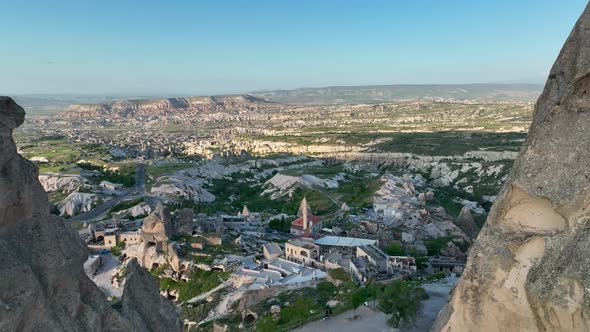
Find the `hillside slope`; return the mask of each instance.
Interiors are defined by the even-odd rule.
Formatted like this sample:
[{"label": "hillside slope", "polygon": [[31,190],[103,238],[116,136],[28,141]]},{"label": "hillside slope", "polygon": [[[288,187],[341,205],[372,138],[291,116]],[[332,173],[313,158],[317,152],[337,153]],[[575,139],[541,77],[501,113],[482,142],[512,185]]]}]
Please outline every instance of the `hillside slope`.
[{"label": "hillside slope", "polygon": [[420,98],[431,99],[496,101],[527,102],[534,102],[542,91],[542,85],[530,84],[437,84],[407,85],[401,84],[396,85],[352,86],[339,86],[315,88],[304,88],[289,90],[278,90],[250,92],[251,95],[278,103],[289,104],[332,104],[355,103],[376,103],[407,99],[416,99]]},{"label": "hillside slope", "polygon": [[106,117],[117,118],[158,116],[194,113],[207,113],[225,111],[257,111],[257,110],[277,107],[277,105],[249,95],[238,95],[234,96],[214,96],[192,97],[166,98],[142,99],[125,99],[107,103],[89,104],[75,104],[71,105],[63,112],[59,114],[60,117],[67,118],[89,118]]}]

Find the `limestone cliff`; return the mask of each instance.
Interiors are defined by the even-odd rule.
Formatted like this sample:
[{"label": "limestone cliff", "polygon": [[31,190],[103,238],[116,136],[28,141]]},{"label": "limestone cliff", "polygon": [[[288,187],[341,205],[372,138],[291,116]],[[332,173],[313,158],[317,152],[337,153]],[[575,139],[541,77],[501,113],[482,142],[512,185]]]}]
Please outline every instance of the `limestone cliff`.
[{"label": "limestone cliff", "polygon": [[[150,274],[131,268],[128,285],[135,285],[126,290],[122,300],[123,307],[121,311],[112,308],[105,296],[83,271],[83,264],[88,256],[87,248],[80,240],[76,231],[66,225],[61,218],[49,214],[47,197],[38,179],[38,171],[36,166],[19,155],[12,137],[12,131],[24,122],[25,111],[9,97],[0,97],[0,293],[0,331],[180,331],[182,327],[179,315],[171,304],[159,296],[159,290]],[[149,315],[154,318],[140,322],[136,320]]]},{"label": "limestone cliff", "polygon": [[433,331],[590,331],[590,229],[590,36],[590,5],[584,12],[572,31],[551,71],[544,90],[535,107],[534,118],[526,143],[516,160],[510,175],[491,211],[486,224],[471,251],[465,272],[453,292],[450,301],[440,314]]}]

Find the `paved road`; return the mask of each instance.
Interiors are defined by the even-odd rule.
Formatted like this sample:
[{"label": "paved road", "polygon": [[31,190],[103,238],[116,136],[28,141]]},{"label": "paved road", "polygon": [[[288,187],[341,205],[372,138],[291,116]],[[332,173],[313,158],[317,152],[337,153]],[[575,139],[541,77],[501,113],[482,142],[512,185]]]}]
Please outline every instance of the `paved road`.
[{"label": "paved road", "polygon": [[130,197],[134,192],[138,192],[141,196],[145,194],[145,165],[142,163],[137,163],[136,167],[135,184],[133,187],[127,190],[120,195],[102,204],[87,212],[78,215],[67,220],[70,221],[90,221],[95,219],[101,216],[120,202],[126,198]]}]

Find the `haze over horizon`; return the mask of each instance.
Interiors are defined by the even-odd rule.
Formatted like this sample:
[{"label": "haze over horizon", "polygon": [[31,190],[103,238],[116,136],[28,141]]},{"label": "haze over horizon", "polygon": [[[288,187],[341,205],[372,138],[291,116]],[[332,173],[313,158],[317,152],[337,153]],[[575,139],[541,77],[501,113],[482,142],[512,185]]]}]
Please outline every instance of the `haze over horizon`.
[{"label": "haze over horizon", "polygon": [[308,87],[398,84],[543,83],[560,46],[567,37],[576,19],[585,6],[586,1],[514,1],[503,0],[491,3],[418,1],[410,3],[386,1],[351,1],[343,5],[329,1],[321,3],[306,1],[278,4],[269,0],[252,3],[175,1],[171,3],[144,2],[140,5],[110,1],[95,3],[64,1],[53,2],[27,1],[3,4],[6,14],[0,24],[0,32],[7,47],[0,54],[0,68],[3,73],[0,94],[196,95],[241,93],[258,90],[290,89]]}]

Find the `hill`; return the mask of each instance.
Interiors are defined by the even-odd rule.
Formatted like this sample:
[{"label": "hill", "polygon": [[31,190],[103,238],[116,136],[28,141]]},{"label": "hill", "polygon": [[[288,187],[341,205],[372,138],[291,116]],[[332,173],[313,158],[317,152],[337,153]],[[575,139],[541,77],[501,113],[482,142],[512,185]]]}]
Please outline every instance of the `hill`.
[{"label": "hill", "polygon": [[256,110],[276,107],[276,104],[267,101],[250,95],[234,95],[230,96],[214,96],[192,97],[164,98],[142,99],[124,99],[106,103],[88,104],[75,104],[71,105],[63,112],[59,114],[60,117],[67,118],[95,118],[99,117],[118,118],[159,116],[172,115],[191,113],[206,113],[224,111],[258,111]]},{"label": "hill", "polygon": [[534,102],[541,93],[542,85],[530,84],[434,84],[406,85],[397,85],[349,86],[339,86],[316,88],[303,88],[291,90],[279,90],[250,92],[251,95],[271,101],[286,104],[332,104],[355,103],[378,103],[398,100],[423,98],[432,99],[495,101],[526,102]]}]

